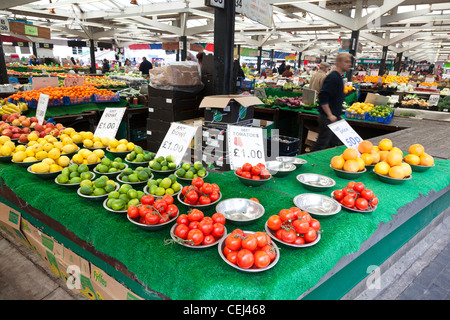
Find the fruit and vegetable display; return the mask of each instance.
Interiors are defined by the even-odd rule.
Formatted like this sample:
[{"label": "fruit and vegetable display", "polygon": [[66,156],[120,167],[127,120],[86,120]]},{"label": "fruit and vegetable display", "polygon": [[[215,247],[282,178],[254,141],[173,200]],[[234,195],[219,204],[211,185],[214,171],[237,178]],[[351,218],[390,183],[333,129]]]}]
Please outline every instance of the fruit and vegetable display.
[{"label": "fruit and vegetable display", "polygon": [[138,206],[140,203],[142,197],[145,196],[144,192],[139,190],[134,189],[131,185],[127,184],[123,184],[118,188],[120,189],[109,192],[107,198],[106,203],[106,207],[114,211],[122,211],[126,212],[130,206]]},{"label": "fruit and vegetable display", "polygon": [[60,184],[80,184],[84,180],[91,180],[95,176],[93,172],[89,171],[89,169],[86,164],[72,164],[67,167],[63,168],[60,174],[56,177],[56,181]]},{"label": "fruit and vegetable display", "polygon": [[222,252],[227,261],[243,269],[266,269],[277,257],[278,251],[272,243],[272,240],[266,232],[249,232],[245,233],[242,229],[236,229],[226,236],[224,243],[225,245],[222,250]]},{"label": "fruit and vegetable display", "polygon": [[226,220],[223,214],[219,213],[214,213],[211,217],[205,216],[202,211],[194,208],[186,214],[182,214],[178,216],[177,221],[172,230],[174,241],[183,245],[199,247],[217,244],[220,239],[226,234],[226,229],[224,225]]},{"label": "fruit and vegetable display", "polygon": [[103,159],[105,155],[104,151],[100,149],[92,150],[87,149],[83,148],[85,149],[80,149],[76,154],[72,156],[72,159],[71,159],[74,164],[80,164],[78,165],[85,164],[95,164],[99,163]]},{"label": "fruit and vegetable display", "polygon": [[374,105],[370,103],[369,103],[355,102],[357,103],[353,103],[350,107],[346,109],[347,112],[357,114],[364,114],[371,111],[374,107]]},{"label": "fruit and vegetable display", "polygon": [[107,87],[111,87],[124,86],[128,85],[125,82],[116,80],[109,79],[105,77],[98,77],[87,76],[84,80],[84,85],[86,86]]},{"label": "fruit and vegetable display", "polygon": [[169,171],[174,170],[178,167],[177,166],[175,162],[175,158],[170,155],[166,157],[160,156],[149,162],[149,166],[152,170],[159,171]]},{"label": "fruit and vegetable display", "polygon": [[320,231],[320,222],[316,219],[312,218],[310,214],[296,207],[292,207],[288,209],[281,209],[278,214],[270,216],[266,222],[267,228],[274,232],[268,234],[284,243],[299,246],[314,242],[318,238],[318,234]]},{"label": "fruit and vegetable display", "polygon": [[[341,155],[335,156],[331,159],[331,163],[330,164],[333,169],[349,172],[355,173],[364,171],[366,163],[359,155],[358,151],[354,148],[346,148]],[[363,151],[369,151],[368,150]]]},{"label": "fruit and vegetable display", "polygon": [[125,169],[119,174],[118,179],[120,179],[120,182],[133,183],[145,182],[149,180],[153,175],[151,171],[147,166],[147,168],[141,167],[137,167],[135,170],[128,168]]},{"label": "fruit and vegetable display", "polygon": [[185,204],[194,206],[203,205],[208,205],[212,204],[216,202],[220,199],[220,188],[217,184],[204,182],[203,178],[197,177],[192,179],[191,186],[184,186],[181,191],[180,200]]},{"label": "fruit and vegetable display", "polygon": [[135,146],[136,145],[132,142],[127,141],[126,139],[122,139],[118,140],[114,138],[114,139],[109,140],[108,147],[107,145],[107,150],[113,153],[116,152],[120,153],[125,152],[130,152],[134,150]]},{"label": "fruit and vegetable display", "polygon": [[147,151],[144,151],[142,147],[140,146],[135,146],[133,150],[125,156],[126,161],[130,162],[137,163],[149,162],[155,158],[155,153]]},{"label": "fruit and vegetable display", "polygon": [[116,158],[112,160],[108,158],[104,157],[100,162],[97,166],[96,164],[94,171],[95,171],[101,174],[114,173],[119,172],[125,169],[126,168],[126,164],[124,163],[120,157],[116,157]]},{"label": "fruit and vegetable display", "polygon": [[384,79],[384,83],[388,83],[388,84],[396,82],[396,83],[400,84],[402,83],[407,84],[409,80],[409,77],[405,76],[389,75]]},{"label": "fruit and vegetable display", "polygon": [[429,107],[429,102],[424,99],[418,98],[419,97],[415,94],[410,94],[412,95],[408,95],[404,96],[401,102],[401,106],[404,107],[418,106],[419,107]]},{"label": "fruit and vegetable display", "polygon": [[20,114],[21,113],[28,110],[28,107],[26,103],[22,102],[17,102],[17,104],[11,103],[4,99],[0,99],[0,115],[2,115],[2,119],[3,119],[3,115],[10,115],[16,113]]},{"label": "fruit and vegetable display", "polygon": [[117,189],[118,185],[115,181],[110,179],[107,176],[103,175],[93,180],[88,179],[80,181],[80,185],[79,192],[83,195],[89,197],[96,197],[105,195]]},{"label": "fruit and vegetable display", "polygon": [[145,225],[153,225],[164,224],[174,220],[178,216],[179,212],[178,207],[174,203],[174,198],[170,195],[166,195],[160,199],[156,199],[151,195],[145,195],[141,197],[139,205],[132,205],[128,207],[127,212],[128,217],[137,223]]},{"label": "fruit and vegetable display", "polygon": [[354,85],[348,84],[344,87],[344,94],[346,95],[352,93],[355,89],[356,88],[352,86]]},{"label": "fruit and vegetable display", "polygon": [[403,152],[398,148],[393,146],[391,140],[387,139],[383,139],[379,142],[378,146],[380,157],[380,161],[376,164],[374,168],[374,172],[382,176],[386,176],[394,179],[401,180],[407,178],[411,176],[412,170],[411,166],[407,163],[403,161]]},{"label": "fruit and vegetable display", "polygon": [[204,178],[207,174],[207,172],[203,165],[201,161],[197,161],[193,164],[187,163],[181,163],[181,166],[175,173],[177,177],[185,179],[192,179],[197,177]]},{"label": "fruit and vegetable display", "polygon": [[266,169],[265,165],[258,163],[257,165],[253,166],[249,163],[245,163],[242,167],[237,169],[235,174],[243,178],[255,180],[265,180],[270,178],[271,176],[270,172]]},{"label": "fruit and vegetable display", "polygon": [[336,200],[343,206],[346,208],[356,210],[370,212],[375,210],[379,202],[378,198],[374,195],[373,191],[367,188],[364,184],[360,182],[350,181],[347,186],[341,189],[333,190],[332,197]]},{"label": "fruit and vegetable display", "polygon": [[414,144],[410,146],[408,150],[409,154],[406,155],[403,159],[403,161],[411,165],[417,166],[421,166],[430,167],[434,165],[434,158],[430,155],[426,153],[424,148],[422,145],[418,144]]},{"label": "fruit and vegetable display", "polygon": [[161,197],[165,195],[173,195],[177,193],[182,189],[182,185],[178,182],[176,176],[172,174],[165,178],[153,179],[148,180],[146,188],[147,192],[151,195],[157,197]]}]

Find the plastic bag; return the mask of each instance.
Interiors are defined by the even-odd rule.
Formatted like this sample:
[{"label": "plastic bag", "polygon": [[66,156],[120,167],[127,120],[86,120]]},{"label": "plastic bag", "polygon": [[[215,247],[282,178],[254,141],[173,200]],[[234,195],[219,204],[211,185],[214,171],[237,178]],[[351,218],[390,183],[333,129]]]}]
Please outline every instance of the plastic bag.
[{"label": "plastic bag", "polygon": [[161,67],[154,68],[150,70],[150,86],[156,89],[192,92],[192,93],[201,91],[204,87],[204,85],[201,80],[201,71],[198,63],[191,61],[186,61],[182,62],[174,62]]}]

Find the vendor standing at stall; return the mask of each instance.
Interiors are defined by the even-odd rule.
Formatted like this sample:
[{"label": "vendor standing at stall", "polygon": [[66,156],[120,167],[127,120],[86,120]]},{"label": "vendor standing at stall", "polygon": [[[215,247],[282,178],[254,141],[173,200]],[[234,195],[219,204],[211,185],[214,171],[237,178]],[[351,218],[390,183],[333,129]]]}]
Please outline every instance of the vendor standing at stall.
[{"label": "vendor standing at stall", "polygon": [[319,104],[318,108],[319,114],[319,135],[317,140],[311,149],[311,152],[341,145],[340,141],[334,133],[329,129],[328,125],[341,119],[342,110],[342,106],[344,99],[344,90],[343,75],[351,69],[352,65],[352,56],[348,53],[341,53],[336,56],[334,70],[325,78],[319,94]]},{"label": "vendor standing at stall", "polygon": [[102,68],[102,72],[103,74],[109,72],[110,70],[110,65],[107,59],[104,59],[103,62]]},{"label": "vendor standing at stall", "polygon": [[287,65],[285,71],[280,75],[283,77],[291,77],[293,76],[293,72],[291,70],[291,66]]},{"label": "vendor standing at stall", "polygon": [[153,68],[152,63],[145,58],[147,57],[143,57],[142,60],[142,61],[139,67],[139,71],[143,73],[142,74],[144,78],[148,78],[149,76],[149,70]]},{"label": "vendor standing at stall", "polygon": [[40,65],[40,63],[38,59],[37,59],[35,55],[32,55],[30,56],[29,65]]},{"label": "vendor standing at stall", "polygon": [[310,80],[309,89],[314,90],[319,94],[321,88],[329,70],[330,66],[327,62],[321,62],[319,65],[319,70],[312,76]]}]

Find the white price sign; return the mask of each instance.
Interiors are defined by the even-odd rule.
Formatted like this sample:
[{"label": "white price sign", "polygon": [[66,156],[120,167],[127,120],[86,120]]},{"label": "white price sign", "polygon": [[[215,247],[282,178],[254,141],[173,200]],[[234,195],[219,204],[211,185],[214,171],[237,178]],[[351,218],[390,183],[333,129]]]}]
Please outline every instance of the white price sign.
[{"label": "white price sign", "polygon": [[207,0],[206,3],[206,5],[214,7],[221,8],[223,9],[225,6],[225,0]]},{"label": "white price sign", "polygon": [[238,14],[242,14],[242,4],[243,0],[235,0],[235,12]]},{"label": "white price sign", "polygon": [[9,33],[10,31],[9,22],[7,18],[0,18],[0,33]]},{"label": "white price sign", "polygon": [[284,80],[278,80],[277,83],[277,85],[281,86],[285,86],[283,85],[288,81]]},{"label": "white price sign", "polygon": [[166,157],[170,155],[174,157],[176,165],[179,165],[190,146],[192,140],[198,128],[192,126],[179,123],[172,123],[171,126],[165,136],[155,157],[159,157],[161,156]]},{"label": "white price sign", "polygon": [[390,100],[394,103],[400,102],[399,101],[399,95],[392,95]]},{"label": "white price sign", "polygon": [[105,108],[105,109],[99,122],[94,133],[94,136],[101,137],[106,137],[110,139],[114,139],[115,137],[125,112],[127,108]]},{"label": "white price sign", "polygon": [[397,71],[389,71],[389,75],[396,76],[397,76]]},{"label": "white price sign", "polygon": [[434,78],[432,77],[427,77],[425,80],[426,83],[434,83]]},{"label": "white price sign", "polygon": [[439,102],[440,98],[440,95],[430,95],[429,101],[429,105],[432,106],[437,106]]},{"label": "white price sign", "polygon": [[261,163],[265,165],[265,160],[263,136],[263,128],[227,125],[227,144],[228,148],[230,165],[232,170],[236,170],[246,163],[254,165]]},{"label": "white price sign", "polygon": [[33,90],[38,90],[42,88],[53,87],[58,87],[58,77],[33,77],[32,80],[32,84]]},{"label": "white price sign", "polygon": [[36,112],[36,117],[38,121],[39,124],[42,125],[45,118],[45,116],[49,100],[49,95],[41,93],[40,93],[37,107]]},{"label": "white price sign", "polygon": [[379,72],[379,70],[371,70],[370,72],[370,76],[378,76]]},{"label": "white price sign", "polygon": [[364,140],[354,131],[354,130],[348,123],[348,122],[343,119],[330,124],[328,126],[333,133],[340,139],[343,144],[349,148],[354,148],[357,150],[358,144]]},{"label": "white price sign", "polygon": [[401,72],[400,75],[402,77],[409,77],[409,72]]}]

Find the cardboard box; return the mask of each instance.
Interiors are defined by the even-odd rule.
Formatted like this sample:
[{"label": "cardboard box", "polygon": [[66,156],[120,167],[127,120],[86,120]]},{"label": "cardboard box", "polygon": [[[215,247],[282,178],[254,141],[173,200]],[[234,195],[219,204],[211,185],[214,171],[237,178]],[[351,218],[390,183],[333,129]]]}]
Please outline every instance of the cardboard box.
[{"label": "cardboard box", "polygon": [[58,243],[56,240],[42,232],[41,230],[30,223],[26,219],[22,219],[21,225],[21,229],[26,237],[29,241],[33,240],[33,242],[37,242],[43,246],[53,254],[59,259],[63,259],[64,252],[64,248],[62,244]]},{"label": "cardboard box", "polygon": [[254,96],[248,95],[216,95],[214,96],[208,96],[204,97],[199,107],[201,109],[205,109],[205,123],[221,123],[234,124],[238,125],[242,121],[254,118],[254,105],[260,105],[264,103],[261,100]]},{"label": "cardboard box", "polygon": [[379,105],[384,106],[382,105],[387,105],[390,97],[379,95],[380,94],[368,93],[365,100],[365,103],[370,103],[376,106]]},{"label": "cardboard box", "polygon": [[5,204],[0,203],[0,228],[9,235],[16,240],[25,246],[31,249],[31,246],[25,235],[21,229],[21,222],[22,220],[21,213],[17,211]]}]

